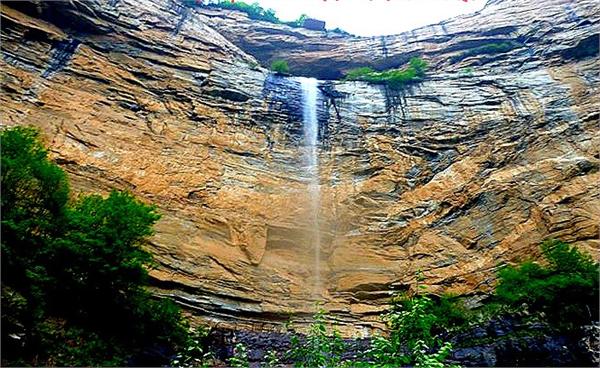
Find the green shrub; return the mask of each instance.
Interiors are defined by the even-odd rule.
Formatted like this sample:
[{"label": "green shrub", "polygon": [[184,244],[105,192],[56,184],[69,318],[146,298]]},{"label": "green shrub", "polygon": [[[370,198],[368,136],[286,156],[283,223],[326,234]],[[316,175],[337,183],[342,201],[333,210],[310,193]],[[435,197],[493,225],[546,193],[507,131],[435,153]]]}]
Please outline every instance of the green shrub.
[{"label": "green shrub", "polygon": [[[391,310],[383,316],[389,329],[389,337],[379,336],[374,338],[371,347],[367,353],[370,363],[376,366],[401,366],[412,365],[422,367],[444,367],[444,361],[452,349],[452,345],[441,341],[439,334],[444,331],[438,325],[440,321],[440,316],[435,314],[435,303],[431,297],[418,293],[426,287],[417,284],[417,293],[413,295],[401,294],[393,298]],[[422,276],[417,273],[417,280],[421,282]],[[437,309],[438,313],[445,309]]]},{"label": "green shrub", "polygon": [[369,76],[377,72],[373,69],[369,67],[358,67],[360,68],[355,68],[350,70],[346,73],[345,80],[363,80]]},{"label": "green shrub", "polygon": [[[36,267],[36,263],[42,257],[41,252],[48,238],[54,236],[61,231],[65,222],[66,204],[68,200],[69,188],[66,176],[62,170],[48,160],[46,150],[39,142],[39,131],[23,126],[2,131],[0,137],[2,145],[1,158],[1,174],[2,188],[1,202],[2,216],[1,221],[2,237],[1,241],[2,253],[2,280],[20,289],[32,286],[33,279],[44,278],[44,270]],[[31,298],[34,290],[23,290],[25,297]]]},{"label": "green shrub", "polygon": [[[128,193],[113,192],[106,198],[96,195],[82,196],[70,204],[68,182],[63,171],[49,160],[36,129],[16,127],[1,132],[2,190],[2,305],[16,310],[15,316],[2,315],[2,323],[12,328],[2,330],[2,342],[11,341],[10,330],[18,326],[22,346],[2,356],[4,364],[29,364],[82,365],[125,364],[128,358],[146,349],[159,345],[172,351],[186,340],[186,328],[178,307],[168,300],[154,300],[144,288],[147,278],[146,266],[151,265],[152,256],[141,247],[159,216],[154,207],[144,204]],[[73,342],[65,347],[65,339]]]},{"label": "green shrub", "polygon": [[436,318],[436,325],[438,329],[449,330],[459,329],[467,325],[473,318],[473,312],[466,307],[463,300],[460,296],[449,294],[444,294],[432,303],[431,312]]},{"label": "green shrub", "polygon": [[265,366],[269,368],[273,368],[281,366],[281,361],[278,353],[274,350],[269,350],[266,354],[264,358],[265,358]]},{"label": "green shrub", "polygon": [[271,63],[271,70],[277,73],[282,74],[289,74],[289,66],[286,60],[276,60]]},{"label": "green shrub", "polygon": [[[447,358],[452,352],[452,344],[448,342],[443,343],[441,347],[435,352],[430,352],[430,347],[422,340],[417,340],[413,352],[412,350],[414,365],[415,368],[444,368],[449,366],[445,362]],[[448,367],[460,367],[457,365],[451,365]]]},{"label": "green shrub", "polygon": [[527,261],[516,267],[508,266],[500,271],[496,294],[499,301],[513,307],[519,307],[525,303],[530,310],[544,312],[552,323],[565,328],[586,323],[598,317],[598,287],[599,265],[592,260],[588,255],[582,253],[575,247],[558,240],[550,240],[545,242],[540,246],[548,265],[544,265],[531,261]]},{"label": "green shrub", "polygon": [[461,61],[470,56],[478,55],[493,54],[497,54],[504,53],[519,47],[523,44],[513,41],[506,41],[508,42],[495,43],[491,43],[476,47],[465,51],[458,55],[454,56],[449,60],[453,63]]},{"label": "green shrub", "polygon": [[427,63],[419,58],[411,58],[408,68],[402,69],[396,69],[383,71],[379,72],[374,70],[369,67],[362,67],[349,70],[346,74],[345,80],[363,81],[376,84],[383,84],[394,90],[402,90],[407,86],[421,81],[425,75],[425,72],[427,68]]},{"label": "green shrub", "polygon": [[234,354],[228,361],[230,367],[239,368],[245,368],[249,367],[249,363],[247,351],[245,345],[239,343],[234,346]]},{"label": "green shrub", "polygon": [[172,361],[170,365],[174,367],[208,367],[214,365],[214,361],[215,359],[213,353],[208,350],[207,345],[207,339],[209,335],[209,329],[201,328],[189,330],[187,344],[180,350]]},{"label": "green shrub", "polygon": [[310,327],[308,334],[302,338],[296,335],[292,336],[291,343],[292,345],[288,355],[295,363],[295,367],[338,367],[341,363],[341,357],[345,346],[340,334],[335,328],[330,334],[326,326],[326,316],[324,310],[320,309],[314,316],[314,320]]}]

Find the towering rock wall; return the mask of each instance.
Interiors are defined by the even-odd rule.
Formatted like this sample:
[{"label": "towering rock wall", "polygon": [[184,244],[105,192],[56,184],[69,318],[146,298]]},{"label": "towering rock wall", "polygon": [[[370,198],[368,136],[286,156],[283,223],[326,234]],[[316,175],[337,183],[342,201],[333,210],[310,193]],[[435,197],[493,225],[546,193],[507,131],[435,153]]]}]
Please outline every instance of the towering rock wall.
[{"label": "towering rock wall", "polygon": [[[2,124],[30,124],[42,128],[57,162],[68,171],[75,189],[82,192],[125,189],[158,206],[163,215],[148,246],[160,265],[151,272],[156,293],[173,297],[199,318],[239,328],[276,329],[291,316],[299,321],[314,311],[314,259],[307,171],[303,166],[301,94],[298,80],[270,75],[251,54],[264,61],[273,57],[256,44],[290,37],[277,56],[293,59],[297,69],[319,71],[319,65],[340,71],[352,66],[346,62],[351,54],[359,65],[372,58],[377,66],[396,64],[419,53],[433,65],[425,81],[400,94],[360,82],[320,81],[319,116],[321,275],[325,305],[351,335],[375,328],[391,291],[408,288],[420,268],[434,292],[450,291],[474,296],[488,291],[499,263],[537,255],[540,240],[558,237],[597,254],[600,213],[600,145],[597,42],[599,8],[595,1],[492,1],[481,13],[387,38],[387,57],[373,58],[372,40],[304,31],[305,39],[290,35],[286,27],[246,21],[243,15],[204,9],[192,10],[170,0],[117,0],[91,2],[2,3]],[[500,55],[478,55],[453,63],[448,59],[468,45],[479,45],[497,38],[515,40],[520,46]],[[314,52],[300,48],[334,41],[337,47]]]},{"label": "towering rock wall", "polygon": [[369,65],[381,69],[398,67],[414,56],[423,56],[435,70],[453,70],[465,65],[482,65],[494,59],[488,55],[468,59],[458,65],[457,57],[466,50],[492,43],[511,42],[515,44],[515,51],[527,50],[529,62],[535,60],[545,63],[558,54],[569,57],[577,49],[580,53],[589,46],[588,53],[598,54],[598,17],[600,6],[597,2],[587,1],[545,0],[541,3],[524,0],[487,1],[485,8],[478,12],[454,18],[432,25],[395,35],[372,37],[354,37],[334,32],[321,32],[266,22],[249,20],[245,13],[201,8],[198,11],[201,19],[243,49],[249,51],[266,65],[277,58],[287,60],[292,70],[300,75],[310,75],[323,79],[339,79],[347,69]]}]

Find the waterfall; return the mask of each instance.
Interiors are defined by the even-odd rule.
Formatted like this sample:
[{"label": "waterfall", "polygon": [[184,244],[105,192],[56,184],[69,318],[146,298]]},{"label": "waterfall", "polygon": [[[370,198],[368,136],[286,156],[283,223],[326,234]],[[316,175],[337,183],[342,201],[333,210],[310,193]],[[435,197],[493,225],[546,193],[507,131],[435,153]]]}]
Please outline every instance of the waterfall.
[{"label": "waterfall", "polygon": [[318,147],[318,134],[319,128],[317,116],[317,97],[318,93],[317,84],[317,80],[313,78],[299,78],[302,92],[303,123],[304,143],[305,150],[304,161],[304,165],[309,179],[307,192],[309,203],[309,237],[311,241],[314,253],[314,296],[319,299],[321,294],[321,262],[320,258],[321,252],[321,239],[319,218],[320,198]]}]

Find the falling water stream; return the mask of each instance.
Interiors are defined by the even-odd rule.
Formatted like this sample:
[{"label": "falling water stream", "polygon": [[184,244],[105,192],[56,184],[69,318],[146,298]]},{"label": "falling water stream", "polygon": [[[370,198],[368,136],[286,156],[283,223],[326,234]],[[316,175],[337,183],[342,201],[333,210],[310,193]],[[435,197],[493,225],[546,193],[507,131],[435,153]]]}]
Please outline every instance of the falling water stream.
[{"label": "falling water stream", "polygon": [[318,139],[317,96],[318,92],[317,85],[317,80],[313,78],[299,78],[302,92],[303,122],[304,144],[305,149],[304,164],[309,179],[308,183],[309,217],[309,237],[314,253],[314,285],[313,294],[315,298],[320,299],[321,293],[321,272],[320,267],[321,239],[319,219],[320,197],[318,148]]}]

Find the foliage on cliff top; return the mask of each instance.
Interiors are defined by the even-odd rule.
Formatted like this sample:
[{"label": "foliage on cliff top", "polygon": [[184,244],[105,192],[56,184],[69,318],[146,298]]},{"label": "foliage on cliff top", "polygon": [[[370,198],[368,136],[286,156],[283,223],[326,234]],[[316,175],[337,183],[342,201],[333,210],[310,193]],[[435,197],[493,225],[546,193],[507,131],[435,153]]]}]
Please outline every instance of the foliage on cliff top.
[{"label": "foliage on cliff top", "polygon": [[[292,27],[303,27],[304,21],[307,17],[306,13],[301,15],[295,20],[286,22],[282,21],[275,15],[275,11],[273,9],[261,7],[259,3],[255,2],[250,4],[242,1],[237,1],[233,2],[230,0],[221,0],[223,1],[208,3],[206,6],[240,11],[246,13],[250,19],[265,21],[277,24],[285,24]],[[185,3],[190,6],[197,6],[203,3],[193,0],[189,0]]]},{"label": "foliage on cliff top", "polygon": [[160,217],[153,206],[146,205],[127,193],[113,192],[106,198],[96,195],[82,196],[70,203],[68,181],[63,171],[48,159],[48,153],[41,143],[38,131],[31,128],[17,127],[2,131],[0,138],[2,142],[1,162],[2,166],[1,232],[2,264],[2,365],[124,365],[128,359],[152,349],[163,349],[163,354],[167,354],[185,341],[186,329],[178,308],[171,301],[154,301],[143,287],[147,278],[146,266],[151,265],[152,256],[141,247],[144,239],[152,233],[152,226]]},{"label": "foliage on cliff top", "polygon": [[[218,2],[209,2],[204,6],[241,11],[246,13],[250,19],[265,21],[277,24],[282,24],[297,28],[304,28],[304,20],[308,18],[308,15],[302,13],[297,19],[290,21],[283,21],[278,18],[273,9],[261,7],[259,3],[255,2],[250,4],[242,1],[223,0]],[[204,2],[197,0],[185,0],[184,3],[189,6],[201,6]],[[339,33],[344,35],[351,36],[351,34],[339,28],[334,28],[331,32]]]},{"label": "foliage on cliff top", "polygon": [[275,11],[272,9],[266,9],[260,6],[259,3],[255,2],[251,4],[241,1],[233,2],[229,0],[225,0],[215,3],[209,3],[208,6],[211,7],[216,7],[220,8],[225,9],[235,10],[243,12],[247,14],[249,18],[253,19],[258,20],[281,24],[282,23],[275,14]]},{"label": "foliage on cliff top", "polygon": [[363,81],[376,84],[382,84],[386,85],[393,90],[402,90],[407,86],[421,81],[425,75],[425,72],[427,68],[427,63],[423,60],[416,57],[410,58],[409,67],[402,69],[394,69],[383,71],[376,71],[369,67],[362,67],[353,69],[348,71],[344,79],[350,81]]}]

